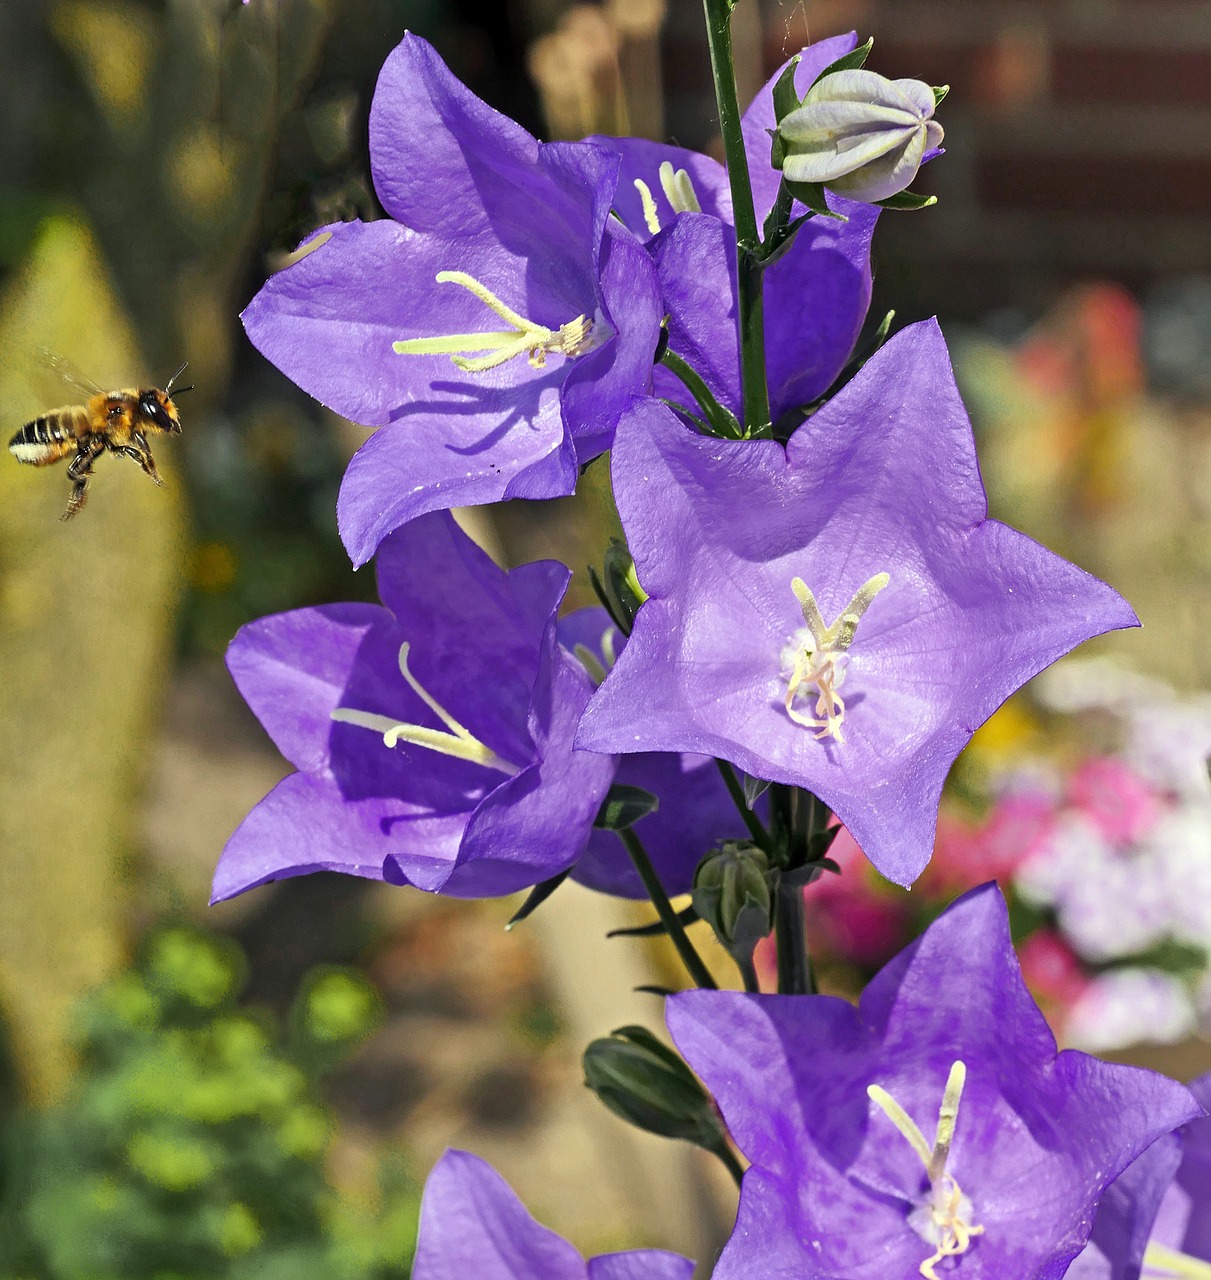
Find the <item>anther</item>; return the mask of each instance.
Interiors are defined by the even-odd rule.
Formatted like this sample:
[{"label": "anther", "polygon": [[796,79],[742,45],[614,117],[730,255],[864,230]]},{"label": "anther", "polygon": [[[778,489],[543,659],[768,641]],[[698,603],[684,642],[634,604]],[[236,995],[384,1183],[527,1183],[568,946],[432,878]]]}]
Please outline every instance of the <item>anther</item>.
[{"label": "anther", "polygon": [[[843,681],[848,660],[847,653],[862,617],[874,598],[891,581],[888,573],[879,573],[864,583],[831,626],[826,626],[814,595],[801,578],[792,579],[792,589],[800,605],[807,634],[797,638],[789,676],[785,707],[789,718],[797,724],[817,730],[815,738],[831,737],[844,743],[843,730],[846,704],[837,691]],[[817,696],[813,707],[814,715],[806,715],[794,705],[801,692],[814,688]]]},{"label": "anther", "polygon": [[349,708],[338,708],[331,713],[331,720],[351,724],[381,733],[385,747],[393,748],[401,741],[484,766],[513,777],[521,771],[519,767],[500,757],[471,733],[420,684],[408,667],[409,643],[405,642],[399,650],[399,666],[405,681],[447,728],[439,730],[397,721],[391,717]]},{"label": "anther", "polygon": [[974,1237],[984,1233],[983,1226],[970,1223],[971,1205],[952,1175],[946,1171],[966,1076],[966,1066],[960,1059],[952,1064],[945,1087],[932,1148],[912,1118],[889,1093],[878,1085],[868,1085],[867,1095],[884,1113],[923,1162],[930,1185],[929,1201],[910,1214],[909,1221],[915,1231],[935,1247],[935,1253],[919,1265],[920,1274],[928,1280],[940,1280],[935,1268],[942,1259],[966,1253]]},{"label": "anther", "polygon": [[[591,346],[590,337],[594,324],[593,320],[583,314],[554,330],[531,321],[511,308],[481,282],[461,271],[443,271],[436,274],[437,284],[452,283],[465,288],[493,311],[511,327],[505,330],[454,334],[395,341],[392,345],[396,354],[449,354],[454,364],[465,372],[482,372],[496,367],[525,353],[532,368],[545,367],[547,353],[554,352],[571,358],[585,353]],[[462,353],[485,352],[489,354],[469,358]]]},{"label": "anther", "polygon": [[648,184],[641,179],[634,179],[634,185],[640,195],[645,223],[650,234],[654,235],[660,232],[661,226],[656,203]]},{"label": "anther", "polygon": [[689,174],[685,169],[674,170],[672,163],[666,160],[659,166],[659,176],[662,188],[669,203],[676,213],[693,212],[701,212],[701,208]]}]

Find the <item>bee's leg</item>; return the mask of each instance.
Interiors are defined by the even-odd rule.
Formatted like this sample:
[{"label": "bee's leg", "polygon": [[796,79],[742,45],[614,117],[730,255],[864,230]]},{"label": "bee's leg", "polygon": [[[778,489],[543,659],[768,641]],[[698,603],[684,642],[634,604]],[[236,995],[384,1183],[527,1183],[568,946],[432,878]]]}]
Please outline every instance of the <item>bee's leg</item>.
[{"label": "bee's leg", "polygon": [[67,521],[74,517],[86,503],[88,486],[95,460],[105,448],[102,444],[81,443],[75,457],[68,466],[67,474],[73,485],[66,509],[60,520]]},{"label": "bee's leg", "polygon": [[164,482],[160,476],[145,436],[140,432],[135,432],[132,437],[135,442],[134,446],[121,446],[117,451],[129,457],[140,465],[141,469],[159,486],[163,486]]}]

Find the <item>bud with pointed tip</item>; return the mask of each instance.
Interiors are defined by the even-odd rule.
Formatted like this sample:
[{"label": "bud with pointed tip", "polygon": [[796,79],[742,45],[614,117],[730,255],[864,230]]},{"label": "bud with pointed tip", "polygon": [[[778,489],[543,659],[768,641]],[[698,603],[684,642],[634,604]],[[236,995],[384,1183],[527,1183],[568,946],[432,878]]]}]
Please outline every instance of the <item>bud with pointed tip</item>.
[{"label": "bud with pointed tip", "polygon": [[720,847],[702,860],[695,874],[692,903],[699,916],[709,922],[725,949],[737,960],[750,960],[758,943],[771,932],[774,897],[768,858],[764,852],[751,843],[743,841],[725,841]]},{"label": "bud with pointed tip", "polygon": [[926,156],[942,144],[944,130],[933,118],[939,95],[925,83],[907,78],[893,81],[863,68],[827,73],[812,86],[800,105],[780,120],[777,136],[786,181],[824,186],[846,198],[866,203],[877,203],[907,190]]}]

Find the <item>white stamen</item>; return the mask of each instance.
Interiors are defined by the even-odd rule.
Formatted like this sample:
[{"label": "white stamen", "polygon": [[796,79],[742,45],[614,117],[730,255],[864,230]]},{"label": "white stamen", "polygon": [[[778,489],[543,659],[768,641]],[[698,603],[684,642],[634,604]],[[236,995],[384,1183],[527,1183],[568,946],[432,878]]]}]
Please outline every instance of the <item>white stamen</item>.
[{"label": "white stamen", "polygon": [[404,642],[399,651],[399,666],[405,681],[446,727],[445,731],[397,721],[391,717],[349,708],[338,708],[331,713],[332,720],[373,730],[382,734],[385,747],[392,749],[401,741],[484,766],[512,776],[521,772],[520,768],[499,756],[472,734],[419,683],[408,667],[409,643]]},{"label": "white stamen", "polygon": [[634,179],[634,185],[641,198],[644,220],[648,230],[653,235],[658,234],[661,229],[658,212],[655,200],[648,185],[641,179]]},{"label": "white stamen", "polygon": [[693,212],[701,212],[701,208],[688,171],[684,169],[674,170],[672,163],[666,160],[659,167],[659,176],[662,188],[669,203],[676,213]]},{"label": "white stamen", "polygon": [[[545,367],[547,352],[555,352],[570,358],[583,354],[592,346],[590,338],[595,322],[583,314],[564,324],[556,331],[531,321],[508,306],[495,294],[475,278],[461,271],[440,271],[436,276],[437,283],[452,283],[464,287],[512,327],[508,330],[452,334],[395,341],[392,345],[396,354],[449,354],[454,364],[465,372],[482,372],[503,364],[519,355],[527,354],[532,368]],[[461,353],[482,351],[490,354],[469,359]]]},{"label": "white stamen", "polygon": [[1211,1263],[1190,1256],[1156,1243],[1151,1243],[1147,1247],[1143,1261],[1143,1275],[1153,1280],[1206,1280],[1211,1280]]}]

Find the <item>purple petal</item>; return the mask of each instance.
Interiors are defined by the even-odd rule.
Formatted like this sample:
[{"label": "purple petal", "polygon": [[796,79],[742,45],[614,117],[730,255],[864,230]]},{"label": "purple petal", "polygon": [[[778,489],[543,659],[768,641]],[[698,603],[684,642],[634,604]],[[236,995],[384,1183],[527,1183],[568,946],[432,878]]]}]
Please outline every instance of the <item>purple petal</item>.
[{"label": "purple petal", "polygon": [[548,1280],[586,1280],[587,1272],[584,1261],[573,1246],[534,1220],[504,1180],[486,1162],[466,1152],[449,1149],[429,1174],[423,1195],[416,1255],[412,1270],[413,1280]]},{"label": "purple petal", "polygon": [[690,1280],[694,1271],[693,1261],[679,1255],[659,1250],[637,1250],[627,1252],[596,1256],[588,1261],[589,1280]]}]

